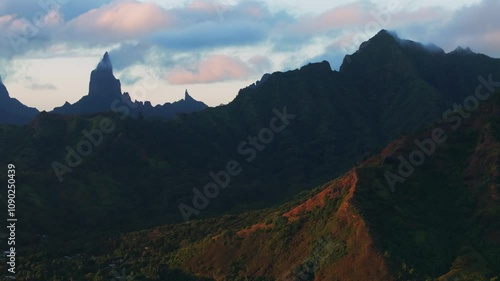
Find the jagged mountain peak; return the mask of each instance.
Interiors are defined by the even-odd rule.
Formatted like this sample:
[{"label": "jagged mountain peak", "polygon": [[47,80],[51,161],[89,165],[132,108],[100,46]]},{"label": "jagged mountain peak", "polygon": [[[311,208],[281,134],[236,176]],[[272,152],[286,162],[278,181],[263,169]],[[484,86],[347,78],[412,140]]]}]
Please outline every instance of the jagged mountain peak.
[{"label": "jagged mountain peak", "polygon": [[384,29],[380,31],[372,37],[365,42],[361,43],[358,50],[359,51],[368,47],[371,45],[380,45],[397,44],[398,42],[405,41],[399,37],[395,32],[388,31]]},{"label": "jagged mountain peak", "polygon": [[397,65],[401,65],[400,60],[404,55],[406,58],[420,56],[424,57],[431,56],[437,56],[446,55],[443,49],[434,44],[424,44],[407,39],[403,39],[395,32],[383,29],[374,36],[361,44],[358,50],[354,53],[345,57],[343,63],[340,68],[341,72],[353,67],[352,62],[356,62],[353,64],[359,67],[353,69],[358,72],[360,68],[366,67],[366,62],[374,59],[378,61],[375,65],[386,64],[390,64],[390,60]]},{"label": "jagged mountain peak", "polygon": [[187,89],[186,88],[184,100],[187,101],[194,101],[194,100],[189,94]]},{"label": "jagged mountain peak", "polygon": [[377,38],[394,39],[396,40],[401,38],[396,34],[398,33],[391,31],[390,31],[383,29],[376,34],[376,35],[372,37],[372,39]]},{"label": "jagged mountain peak", "polygon": [[111,59],[110,58],[108,52],[105,52],[102,59],[98,64],[96,68],[96,70],[108,70],[112,71],[113,70],[112,67]]},{"label": "jagged mountain peak", "polygon": [[106,52],[94,71],[92,71],[91,76],[89,88],[89,96],[98,96],[112,98],[119,98],[121,95],[121,85],[119,80],[115,78],[113,74],[111,61],[107,52]]},{"label": "jagged mountain peak", "polygon": [[332,71],[332,70],[331,66],[329,62],[325,60],[326,61],[324,61],[317,63],[310,63],[304,66],[299,70],[303,71],[322,71],[328,73]]},{"label": "jagged mountain peak", "polygon": [[260,80],[257,81],[249,87],[254,88],[258,87],[267,81],[271,76],[271,74],[267,73],[265,73]]},{"label": "jagged mountain peak", "polygon": [[16,99],[11,97],[10,96],[6,86],[3,83],[0,76],[0,124],[16,124],[16,125],[28,123],[38,113],[37,109],[26,106]]},{"label": "jagged mountain peak", "polygon": [[392,44],[396,43],[399,47],[407,49],[419,50],[424,51],[429,53],[433,53],[444,54],[444,50],[434,44],[424,44],[410,40],[406,39],[402,39],[397,33],[393,31],[388,31],[383,29],[366,42],[361,45],[361,48],[369,48],[368,45],[373,44],[373,45],[382,43],[387,44]]},{"label": "jagged mountain peak", "polygon": [[451,53],[460,54],[476,54],[468,47],[464,48],[460,46],[458,46],[458,47],[454,49]]},{"label": "jagged mountain peak", "polygon": [[[107,51],[97,66],[91,73],[88,95],[83,97],[77,102],[73,104],[65,103],[63,106],[55,108],[53,112],[63,114],[91,114],[100,112],[117,111],[128,107],[129,115],[135,117],[140,115],[146,117],[174,118],[179,113],[185,113],[203,110],[208,106],[192,98],[186,89],[184,102],[167,103],[162,106],[153,107],[151,103],[147,101],[142,102],[135,100],[134,102],[128,92],[122,94],[120,81],[113,75],[111,59]],[[123,106],[119,107],[120,103]]]}]

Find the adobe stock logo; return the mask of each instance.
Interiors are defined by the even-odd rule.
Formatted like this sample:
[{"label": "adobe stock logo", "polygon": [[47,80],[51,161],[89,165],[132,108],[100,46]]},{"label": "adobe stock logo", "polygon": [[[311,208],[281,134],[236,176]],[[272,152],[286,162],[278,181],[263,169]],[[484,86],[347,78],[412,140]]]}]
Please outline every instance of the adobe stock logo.
[{"label": "adobe stock logo", "polygon": [[[446,131],[442,128],[436,128],[431,132],[431,136],[423,140],[413,140],[418,149],[413,150],[406,158],[401,155],[398,156],[399,163],[397,173],[397,175],[387,170],[384,176],[391,191],[395,193],[395,187],[397,183],[402,183],[414,173],[416,168],[424,164],[427,157],[431,157],[436,151],[437,145],[445,143],[448,138]],[[487,80],[481,76],[477,77],[480,83],[476,88],[474,95],[470,95],[464,99],[463,104],[454,104],[453,109],[447,110],[443,115],[443,122],[450,125],[453,131],[458,130],[463,125],[463,120],[471,117],[471,113],[475,111],[480,107],[480,103],[488,100],[495,92],[497,88],[500,88],[500,82],[493,81],[491,73]]]},{"label": "adobe stock logo", "polygon": [[[232,159],[226,163],[225,169],[215,173],[212,171],[208,173],[212,181],[207,184],[203,187],[203,192],[196,188],[192,189],[194,195],[192,201],[192,207],[181,202],[178,207],[185,222],[189,222],[191,215],[200,215],[200,210],[205,209],[210,203],[210,199],[215,199],[220,194],[220,189],[224,189],[229,186],[232,177],[237,176],[242,173],[243,169],[238,161]],[[281,112],[275,108],[272,112],[276,115],[270,120],[268,128],[262,128],[256,136],[249,136],[246,141],[241,142],[237,148],[238,153],[242,156],[247,156],[245,160],[248,164],[256,159],[259,152],[265,151],[266,146],[274,140],[275,135],[283,131],[290,124],[290,120],[296,119],[296,115],[288,114],[285,106]]]},{"label": "adobe stock logo", "polygon": [[[66,152],[65,163],[61,163],[57,161],[52,161],[51,166],[59,182],[62,183],[64,179],[63,175],[70,173],[80,165],[82,164],[86,157],[89,157],[103,142],[106,137],[114,132],[117,128],[113,120],[107,117],[105,117],[100,120],[98,126],[89,130],[85,129],[81,131],[83,137],[74,148],[70,146],[66,146]],[[152,67],[145,75],[142,82],[133,89],[132,94],[138,99],[145,99],[147,93],[159,87],[157,72],[156,68]],[[130,116],[133,109],[137,107],[137,104],[133,103],[130,99],[126,99],[124,94],[121,97],[114,100],[110,106],[110,111],[114,113],[120,120],[124,120]]]},{"label": "adobe stock logo", "polygon": [[92,154],[94,148],[98,147],[102,143],[105,136],[106,135],[111,133],[115,130],[115,126],[111,119],[107,118],[103,118],[100,122],[98,128],[87,131],[86,129],[82,130],[82,134],[86,138],[78,142],[75,150],[70,146],[66,146],[67,153],[65,158],[66,162],[66,165],[56,161],[53,161],[51,165],[54,172],[59,181],[59,182],[63,182],[63,174],[71,172],[83,162],[83,158],[88,156]]}]

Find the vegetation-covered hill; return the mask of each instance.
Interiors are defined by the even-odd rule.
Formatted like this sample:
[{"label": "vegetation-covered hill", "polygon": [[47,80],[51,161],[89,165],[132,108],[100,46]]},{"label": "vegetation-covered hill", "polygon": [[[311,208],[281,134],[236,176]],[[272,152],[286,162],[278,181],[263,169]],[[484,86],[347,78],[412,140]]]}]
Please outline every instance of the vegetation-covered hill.
[{"label": "vegetation-covered hill", "polygon": [[[256,85],[243,89],[231,104],[179,117],[171,121],[123,119],[121,114],[103,113],[88,117],[75,116],[71,117],[42,113],[30,124],[22,127],[0,126],[0,161],[2,165],[12,162],[18,167],[20,217],[26,222],[26,234],[67,235],[71,233],[85,236],[96,231],[138,229],[156,224],[183,221],[178,204],[193,206],[193,188],[201,189],[213,180],[209,174],[224,170],[231,160],[237,161],[242,169],[207,207],[189,219],[268,206],[281,202],[347,171],[350,167],[404,132],[412,132],[437,119],[452,104],[473,93],[481,82],[478,76],[500,78],[500,60],[476,54],[446,53],[394,37],[385,31],[381,31],[343,65],[340,72],[332,71],[327,62],[311,64],[297,70],[269,75]],[[285,125],[276,119],[284,114],[284,110],[295,117],[286,120],[287,126],[267,143],[252,144],[250,137],[258,135],[275,120],[275,126]],[[89,156],[74,155],[84,141],[92,143]],[[112,127],[109,133],[97,133],[103,121]],[[0,179],[5,179],[5,171],[0,171]]]},{"label": "vegetation-covered hill", "polygon": [[[456,129],[448,122],[437,123],[433,128],[399,138],[380,152],[336,179],[294,200],[279,207],[187,223],[157,227],[88,243],[85,248],[58,251],[58,255],[69,255],[49,263],[51,251],[40,247],[23,261],[24,272],[51,272],[46,275],[22,275],[27,280],[42,280],[46,276],[57,276],[56,280],[67,280],[71,276],[77,280],[106,280],[108,273],[124,270],[127,280],[347,280],[499,280],[500,272],[500,187],[498,178],[500,149],[500,92],[486,102]],[[392,187],[387,180],[388,173],[399,176],[400,157],[411,160],[415,151],[429,152],[405,181]],[[425,151],[414,142],[431,139],[433,135],[444,141]],[[75,242],[68,242],[62,250]]]}]

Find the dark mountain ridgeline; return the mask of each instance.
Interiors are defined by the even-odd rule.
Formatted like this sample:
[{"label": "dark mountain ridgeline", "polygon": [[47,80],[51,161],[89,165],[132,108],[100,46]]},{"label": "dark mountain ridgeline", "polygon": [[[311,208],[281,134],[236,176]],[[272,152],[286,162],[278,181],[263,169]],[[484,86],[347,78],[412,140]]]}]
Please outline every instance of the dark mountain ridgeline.
[{"label": "dark mountain ridgeline", "polygon": [[[121,84],[119,80],[115,78],[110,58],[107,52],[106,52],[96,68],[91,73],[88,95],[83,97],[77,102],[73,104],[66,102],[63,106],[55,108],[52,113],[68,115],[91,115],[104,112],[118,112],[127,116],[136,118],[140,116],[146,118],[169,119],[175,118],[179,113],[189,113],[203,110],[209,107],[202,102],[197,101],[190,96],[186,89],[185,98],[176,102],[153,106],[150,102],[146,102],[132,101],[129,94],[121,92]],[[0,78],[0,124],[24,125],[30,122],[39,112],[34,108],[27,107],[14,98],[10,98],[6,88]]]},{"label": "dark mountain ridgeline", "polygon": [[163,105],[152,106],[151,102],[147,102],[132,101],[129,93],[121,93],[121,82],[113,76],[113,70],[111,60],[107,52],[106,52],[96,68],[91,74],[89,86],[89,93],[74,104],[65,103],[63,106],[53,109],[53,113],[72,115],[85,115],[111,111],[127,115],[133,117],[139,117],[171,119],[180,113],[189,113],[202,110],[208,107],[203,103],[195,100],[186,92],[185,99],[172,103],[166,103]]},{"label": "dark mountain ridgeline", "polygon": [[26,124],[34,118],[38,113],[38,109],[28,107],[24,105],[16,99],[10,97],[8,91],[6,87],[3,83],[0,76],[0,124],[6,124],[17,125]]}]

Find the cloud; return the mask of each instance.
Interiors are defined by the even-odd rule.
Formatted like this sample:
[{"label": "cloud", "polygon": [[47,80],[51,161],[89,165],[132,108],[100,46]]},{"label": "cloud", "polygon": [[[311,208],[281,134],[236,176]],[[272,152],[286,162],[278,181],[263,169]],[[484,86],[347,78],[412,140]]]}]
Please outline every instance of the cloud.
[{"label": "cloud", "polygon": [[170,11],[178,16],[179,22],[185,26],[205,22],[217,21],[220,22],[230,22],[235,20],[246,21],[264,21],[269,22],[275,20],[277,15],[270,12],[267,6],[264,2],[251,0],[237,1],[232,1],[236,4],[231,4],[224,0],[194,0],[184,6],[172,9]]},{"label": "cloud", "polygon": [[152,46],[142,43],[123,43],[118,48],[112,49],[109,53],[111,60],[112,58],[113,65],[115,70],[122,70],[127,68],[136,64],[145,63],[145,57],[146,53],[150,50]]},{"label": "cloud", "polygon": [[240,59],[235,57],[220,55],[213,55],[200,62],[195,66],[191,68],[180,67],[175,69],[167,75],[167,81],[172,84],[189,84],[212,83],[230,80],[243,80],[249,78],[254,73],[253,69]]},{"label": "cloud", "polygon": [[148,3],[142,3],[131,0],[110,3],[99,8],[91,10],[79,16],[68,23],[66,29],[66,34],[71,34],[75,37],[82,36],[85,38],[93,36],[97,39],[107,42],[117,40],[137,39],[141,37],[157,30],[172,27],[174,22],[174,17],[162,8],[154,4]]},{"label": "cloud", "polygon": [[371,10],[368,6],[361,3],[353,3],[335,8],[328,11],[315,18],[309,23],[305,26],[312,28],[312,31],[316,30],[334,29],[358,25],[359,23],[366,22],[370,17],[369,11]]},{"label": "cloud", "polygon": [[61,7],[62,14],[64,15],[66,21],[69,21],[91,10],[96,9],[104,5],[108,4],[112,2],[112,0],[87,0],[83,1],[67,0],[60,0],[61,3],[65,2]]},{"label": "cloud", "polygon": [[0,43],[0,56],[10,59],[16,56],[20,56],[34,49],[41,49],[46,48],[51,45],[50,37],[54,32],[63,22],[61,14],[56,10],[50,10],[46,13],[41,13],[31,21],[14,14],[11,14],[0,16],[0,34],[4,35]]},{"label": "cloud", "polygon": [[11,15],[13,14],[9,15],[0,16],[0,26],[2,26],[4,28],[11,22],[15,19],[15,15]]},{"label": "cloud", "polygon": [[[466,45],[491,55],[500,56],[500,23],[497,19],[500,8],[500,2],[495,0],[484,0],[477,4],[462,8],[456,11],[447,23],[439,30],[433,30],[431,34],[432,38],[444,47],[451,49],[459,45]],[[446,37],[441,35],[446,33]]]},{"label": "cloud", "polygon": [[133,73],[128,68],[127,70],[120,74],[120,81],[125,85],[132,85],[141,80],[141,76],[137,75]]},{"label": "cloud", "polygon": [[249,60],[249,64],[254,68],[256,72],[262,73],[268,71],[272,71],[273,66],[273,62],[267,57],[262,55],[253,55]]},{"label": "cloud", "polygon": [[492,30],[494,31],[489,31],[483,34],[482,37],[482,42],[483,40],[486,44],[488,48],[493,48],[496,50],[500,49],[500,30]]},{"label": "cloud", "polygon": [[154,3],[131,0],[102,1],[100,6],[97,1],[91,1],[87,4],[70,4],[75,1],[60,0],[64,5],[48,6],[53,8],[46,11],[42,25],[33,36],[29,34],[31,30],[25,27],[30,24],[29,15],[45,10],[31,0],[17,5],[15,1],[1,2],[0,10],[16,12],[28,10],[22,14],[25,18],[17,14],[8,14],[0,17],[0,33],[15,31],[22,46],[16,48],[5,54],[10,45],[8,39],[0,43],[0,55],[11,57],[17,54],[21,55],[32,50],[40,51],[54,45],[62,45],[69,49],[104,47],[111,47],[120,56],[126,51],[135,51],[126,57],[122,67],[144,62],[144,58],[153,46],[176,52],[183,52],[195,50],[210,50],[235,46],[250,46],[267,42],[272,36],[272,27],[279,22],[289,21],[292,17],[284,12],[271,13],[263,2],[250,0],[238,2],[234,5],[221,5],[216,1],[194,0],[183,6],[167,9]]},{"label": "cloud", "polygon": [[345,30],[353,29],[370,21],[370,11],[375,10],[375,5],[370,3],[352,3],[336,7],[318,15],[307,15],[291,19],[278,25],[273,28],[273,50],[277,52],[289,52],[295,50],[300,47],[308,44],[316,38],[323,37],[330,37],[335,36]]},{"label": "cloud", "polygon": [[37,14],[43,13],[47,13],[52,10],[60,11],[66,21],[68,21],[88,11],[99,7],[112,1],[113,0],[87,0],[83,1],[67,0],[25,0],[21,1],[17,0],[2,0],[0,3],[0,14],[15,14],[18,18],[23,18],[29,21],[33,21],[33,18],[37,17]]},{"label": "cloud", "polygon": [[43,28],[53,27],[61,25],[64,21],[63,16],[59,11],[55,10],[51,10],[33,22],[36,26],[45,27]]},{"label": "cloud", "polygon": [[57,87],[52,84],[46,83],[32,83],[28,85],[25,88],[32,90],[57,90]]},{"label": "cloud", "polygon": [[[338,6],[330,9],[318,15],[307,15],[296,18],[292,21],[276,27],[276,40],[273,40],[275,51],[289,51],[301,46],[303,46],[316,39],[323,38],[329,38],[332,40],[338,40],[338,37],[346,38],[359,36],[359,33],[363,33],[364,40],[368,39],[382,29],[399,28],[415,22],[419,24],[435,21],[442,21],[446,16],[447,11],[440,7],[427,7],[415,9],[404,1],[390,1],[377,3],[365,1],[360,1]],[[357,48],[361,42],[355,42]]]},{"label": "cloud", "polygon": [[219,47],[238,46],[257,44],[264,41],[267,37],[267,32],[265,27],[259,24],[240,21],[235,21],[230,24],[226,23],[208,22],[197,24],[184,29],[178,29],[155,34],[152,39],[152,43],[168,49],[179,50],[193,50]]}]

